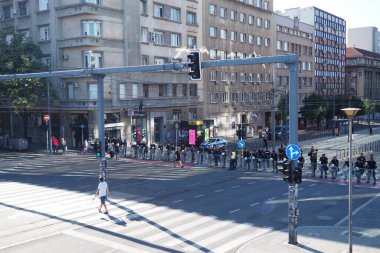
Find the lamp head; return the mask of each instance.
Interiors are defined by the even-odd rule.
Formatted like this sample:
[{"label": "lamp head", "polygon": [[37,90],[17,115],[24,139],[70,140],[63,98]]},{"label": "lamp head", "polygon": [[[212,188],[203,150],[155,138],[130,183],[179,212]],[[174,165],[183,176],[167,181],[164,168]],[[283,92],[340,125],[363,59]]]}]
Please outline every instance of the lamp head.
[{"label": "lamp head", "polygon": [[342,109],[341,109],[345,114],[348,118],[352,118],[356,116],[354,115],[358,114],[356,113],[362,109],[356,108],[344,108]]}]

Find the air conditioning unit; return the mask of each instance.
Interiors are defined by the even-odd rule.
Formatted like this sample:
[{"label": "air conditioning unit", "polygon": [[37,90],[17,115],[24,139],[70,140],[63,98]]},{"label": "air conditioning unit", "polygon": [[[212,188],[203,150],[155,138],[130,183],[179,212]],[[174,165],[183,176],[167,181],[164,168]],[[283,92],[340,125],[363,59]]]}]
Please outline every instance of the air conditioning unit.
[{"label": "air conditioning unit", "polygon": [[155,32],[149,32],[149,37],[151,42],[155,42],[156,34]]},{"label": "air conditioning unit", "polygon": [[74,87],[77,88],[79,87],[79,83],[75,82],[77,83],[74,83]]},{"label": "air conditioning unit", "polygon": [[69,55],[67,54],[63,54],[62,57],[63,60],[68,60],[69,59]]}]

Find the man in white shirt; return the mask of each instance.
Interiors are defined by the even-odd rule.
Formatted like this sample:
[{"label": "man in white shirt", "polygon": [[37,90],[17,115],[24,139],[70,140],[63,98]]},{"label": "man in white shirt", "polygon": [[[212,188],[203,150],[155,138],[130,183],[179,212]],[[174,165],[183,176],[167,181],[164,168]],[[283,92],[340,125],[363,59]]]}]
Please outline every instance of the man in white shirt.
[{"label": "man in white shirt", "polygon": [[99,184],[96,193],[96,195],[99,195],[100,203],[100,205],[98,209],[99,213],[104,205],[105,210],[104,214],[108,214],[108,212],[107,207],[105,201],[107,199],[107,195],[111,194],[110,193],[109,188],[108,190],[108,185],[101,176],[99,179]]}]

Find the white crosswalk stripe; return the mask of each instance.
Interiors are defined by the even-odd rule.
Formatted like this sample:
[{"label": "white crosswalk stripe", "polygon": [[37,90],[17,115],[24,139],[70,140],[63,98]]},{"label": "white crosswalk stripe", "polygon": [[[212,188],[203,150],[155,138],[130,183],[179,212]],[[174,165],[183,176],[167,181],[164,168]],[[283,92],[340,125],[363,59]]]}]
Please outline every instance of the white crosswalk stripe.
[{"label": "white crosswalk stripe", "polygon": [[[196,252],[208,250],[212,252],[226,252],[242,244],[257,234],[264,232],[250,224],[238,224],[232,221],[221,220],[213,216],[205,216],[200,213],[187,212],[183,210],[155,204],[150,198],[133,195],[129,195],[117,192],[113,192],[108,201],[109,215],[99,214],[97,210],[98,200],[91,201],[93,192],[76,192],[63,189],[52,188],[15,182],[0,181],[0,192],[8,192],[0,202],[0,215],[7,213],[9,219],[18,219],[22,216],[26,222],[0,230],[0,250],[8,248],[1,238],[39,228],[57,226],[57,230],[51,230],[51,235],[59,233],[87,241],[111,246],[114,250],[122,252],[149,252],[149,245],[158,245],[166,249],[172,249],[184,252]],[[103,238],[100,233],[108,233],[117,234],[121,237],[127,238],[125,244],[115,243],[109,238]],[[146,242],[146,245],[140,246],[133,240],[128,240],[128,238]],[[28,220],[34,221],[30,224]]]}]

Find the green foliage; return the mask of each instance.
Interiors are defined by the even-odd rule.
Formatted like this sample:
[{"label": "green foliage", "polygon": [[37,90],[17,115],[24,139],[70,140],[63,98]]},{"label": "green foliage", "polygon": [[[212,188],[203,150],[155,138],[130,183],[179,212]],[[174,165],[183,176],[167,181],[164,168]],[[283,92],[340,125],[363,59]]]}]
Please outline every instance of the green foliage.
[{"label": "green foliage", "polygon": [[[33,43],[30,39],[19,34],[14,34],[14,36],[10,43],[6,43],[4,33],[0,38],[0,75],[9,74],[19,74],[37,72],[43,71],[47,69],[41,62],[42,53],[39,47]],[[14,111],[19,112],[23,112],[32,110],[43,96],[46,89],[44,80],[35,78],[37,79],[15,79],[3,81],[0,81],[0,98],[2,101],[6,101],[12,104]]]}]

